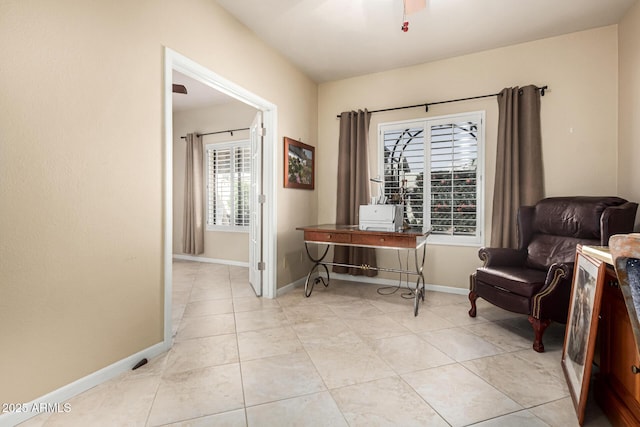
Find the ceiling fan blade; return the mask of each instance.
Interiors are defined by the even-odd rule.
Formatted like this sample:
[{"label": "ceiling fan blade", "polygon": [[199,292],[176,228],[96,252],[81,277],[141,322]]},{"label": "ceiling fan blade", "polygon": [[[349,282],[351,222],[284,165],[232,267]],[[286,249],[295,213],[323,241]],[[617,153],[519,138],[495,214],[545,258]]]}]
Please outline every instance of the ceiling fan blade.
[{"label": "ceiling fan blade", "polygon": [[187,94],[187,90],[185,86],[183,85],[178,84],[174,84],[173,83],[172,88],[173,93]]}]

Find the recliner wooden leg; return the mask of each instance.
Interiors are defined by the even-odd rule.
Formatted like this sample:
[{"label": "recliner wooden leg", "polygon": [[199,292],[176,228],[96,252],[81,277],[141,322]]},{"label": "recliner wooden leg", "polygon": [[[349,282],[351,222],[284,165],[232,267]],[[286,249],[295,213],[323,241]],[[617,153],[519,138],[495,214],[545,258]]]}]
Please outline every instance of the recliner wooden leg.
[{"label": "recliner wooden leg", "polygon": [[544,345],[542,341],[542,337],[546,328],[550,325],[551,321],[550,319],[539,319],[529,316],[528,319],[533,327],[534,332],[534,336],[533,349],[537,352],[544,352]]},{"label": "recliner wooden leg", "polygon": [[478,296],[474,291],[470,291],[468,297],[471,304],[471,307],[468,313],[470,317],[476,317],[477,308],[476,305],[476,301],[478,297]]}]

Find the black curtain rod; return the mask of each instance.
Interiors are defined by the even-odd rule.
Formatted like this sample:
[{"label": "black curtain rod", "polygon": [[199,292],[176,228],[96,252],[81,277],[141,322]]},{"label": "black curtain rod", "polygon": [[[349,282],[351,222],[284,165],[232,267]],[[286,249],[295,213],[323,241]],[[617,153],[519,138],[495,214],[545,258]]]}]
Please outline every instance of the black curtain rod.
[{"label": "black curtain rod", "polygon": [[[251,129],[249,128],[240,128],[238,129],[233,129],[221,131],[207,133],[199,134],[196,135],[200,136],[211,135],[225,133],[231,133],[231,136],[233,136],[233,132],[238,131],[242,131]],[[187,137],[185,136],[181,136],[181,139],[185,139]]]},{"label": "black curtain rod", "polygon": [[[420,107],[425,107],[427,113],[429,110],[429,105],[435,105],[456,102],[478,99],[497,96],[501,93],[494,93],[496,94],[483,95],[471,97],[450,100],[434,102],[406,106],[375,110],[369,111],[369,113],[374,113],[390,111],[404,109]],[[545,92],[548,88],[547,84],[539,88],[542,97],[545,95]],[[342,116],[338,115],[335,117],[339,118]]]}]

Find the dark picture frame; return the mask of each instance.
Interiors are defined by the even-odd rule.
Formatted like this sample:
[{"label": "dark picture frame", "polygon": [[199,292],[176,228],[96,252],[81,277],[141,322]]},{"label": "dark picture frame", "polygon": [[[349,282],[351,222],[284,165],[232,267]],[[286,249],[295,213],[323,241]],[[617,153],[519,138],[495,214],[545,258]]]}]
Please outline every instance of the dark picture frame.
[{"label": "dark picture frame", "polygon": [[284,136],[284,188],[293,188],[313,190],[315,181],[315,148],[311,146],[290,138]]},{"label": "dark picture frame", "polygon": [[561,364],[577,415],[579,424],[583,424],[594,354],[605,271],[605,264],[600,260],[591,257],[583,253],[581,245],[577,245],[570,301],[570,306],[566,325]]}]

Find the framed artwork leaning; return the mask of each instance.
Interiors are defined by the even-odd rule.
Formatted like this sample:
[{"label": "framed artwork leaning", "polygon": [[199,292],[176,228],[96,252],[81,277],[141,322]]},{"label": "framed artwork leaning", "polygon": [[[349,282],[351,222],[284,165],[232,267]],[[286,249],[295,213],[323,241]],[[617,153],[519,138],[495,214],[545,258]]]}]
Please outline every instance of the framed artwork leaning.
[{"label": "framed artwork leaning", "polygon": [[583,253],[581,245],[576,247],[576,256],[570,301],[570,307],[566,327],[561,364],[577,415],[579,424],[583,423],[592,368],[602,293],[604,283],[605,267],[604,263]]},{"label": "framed artwork leaning", "polygon": [[284,137],[284,188],[314,189],[315,163],[315,148],[311,146],[290,138]]}]

